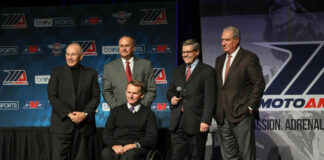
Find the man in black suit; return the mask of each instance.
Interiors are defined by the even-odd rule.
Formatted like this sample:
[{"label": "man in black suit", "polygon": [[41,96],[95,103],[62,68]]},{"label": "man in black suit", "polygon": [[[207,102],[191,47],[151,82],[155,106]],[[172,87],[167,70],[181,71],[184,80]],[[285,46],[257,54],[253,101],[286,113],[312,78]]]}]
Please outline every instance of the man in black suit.
[{"label": "man in black suit", "polygon": [[112,109],[108,119],[103,133],[103,137],[104,143],[106,147],[102,150],[101,156],[103,160],[139,160],[140,156],[146,155],[147,151],[155,146],[157,139],[157,132],[156,119],[154,114],[152,110],[148,107],[143,106],[140,102],[144,97],[144,86],[143,82],[137,80],[133,80],[128,83],[126,91],[126,95],[127,103]]},{"label": "man in black suit", "polygon": [[70,159],[77,160],[83,160],[92,159],[86,154],[89,152],[87,148],[89,137],[94,134],[96,129],[95,122],[95,112],[100,100],[100,91],[97,76],[97,72],[93,69],[84,66],[79,63],[83,57],[82,47],[77,43],[72,43],[67,47],[65,56],[66,60],[66,65],[57,67],[52,70],[48,86],[48,95],[49,101],[52,106],[51,122],[50,127],[50,131],[52,138],[52,160],[66,160]]},{"label": "man in black suit", "polygon": [[172,160],[183,160],[188,155],[189,160],[204,160],[205,150],[205,145],[207,138],[208,130],[211,123],[213,113],[215,109],[215,72],[213,68],[199,61],[198,58],[200,47],[199,43],[192,39],[185,40],[182,45],[182,57],[185,63],[179,66],[174,70],[171,82],[167,94],[167,98],[171,104],[171,115],[169,129],[171,131],[172,153]]},{"label": "man in black suit", "polygon": [[254,130],[255,124],[254,120],[259,118],[258,106],[259,102],[262,97],[265,86],[262,70],[258,57],[253,53],[244,49],[239,46],[240,40],[240,31],[235,27],[229,26],[224,28],[221,38],[223,49],[225,53],[217,58],[215,66],[216,72],[217,97],[216,118],[218,125],[221,149],[222,156],[224,160],[233,159],[251,160],[256,159],[256,152]]}]

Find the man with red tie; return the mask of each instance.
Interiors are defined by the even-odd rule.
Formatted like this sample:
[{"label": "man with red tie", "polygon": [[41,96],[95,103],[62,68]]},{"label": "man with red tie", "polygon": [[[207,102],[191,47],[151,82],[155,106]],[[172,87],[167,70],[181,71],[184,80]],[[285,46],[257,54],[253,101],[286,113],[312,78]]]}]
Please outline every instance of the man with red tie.
[{"label": "man with red tie", "polygon": [[150,107],[155,97],[156,88],[153,74],[153,70],[151,62],[147,60],[135,57],[134,55],[135,47],[135,42],[133,38],[129,36],[122,36],[119,41],[119,51],[121,58],[117,58],[117,59],[108,63],[104,67],[102,85],[102,91],[103,97],[111,109],[126,103],[126,98],[124,93],[128,83],[132,80],[141,80],[144,84],[144,89],[146,93],[145,97],[141,101],[142,104],[147,107]]},{"label": "man with red tie", "polygon": [[207,138],[208,130],[211,123],[213,114],[215,109],[215,72],[213,68],[201,62],[198,58],[200,47],[199,43],[193,39],[188,39],[182,43],[182,57],[185,64],[182,64],[175,69],[173,73],[172,78],[167,94],[167,98],[171,105],[171,115],[169,129],[171,131],[172,153],[172,160],[183,160],[186,156],[190,160],[204,160],[205,150],[205,145]]},{"label": "man with red tie", "polygon": [[258,57],[253,53],[244,49],[239,46],[240,42],[240,32],[238,28],[232,26],[224,27],[221,38],[222,46],[225,53],[217,58],[215,66],[216,74],[217,96],[216,117],[220,139],[221,152],[224,160],[256,160],[256,152],[254,130],[254,120],[259,118],[258,106],[259,102],[262,97],[265,86],[265,82],[263,77],[262,70]]}]

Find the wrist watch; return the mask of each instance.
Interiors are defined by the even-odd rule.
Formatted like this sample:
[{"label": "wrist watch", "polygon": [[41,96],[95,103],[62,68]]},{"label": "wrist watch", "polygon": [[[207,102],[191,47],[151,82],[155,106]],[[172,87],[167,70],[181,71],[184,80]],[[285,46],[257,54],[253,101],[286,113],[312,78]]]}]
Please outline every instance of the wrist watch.
[{"label": "wrist watch", "polygon": [[137,142],[135,142],[136,146],[136,148],[140,148],[141,147],[139,143]]}]

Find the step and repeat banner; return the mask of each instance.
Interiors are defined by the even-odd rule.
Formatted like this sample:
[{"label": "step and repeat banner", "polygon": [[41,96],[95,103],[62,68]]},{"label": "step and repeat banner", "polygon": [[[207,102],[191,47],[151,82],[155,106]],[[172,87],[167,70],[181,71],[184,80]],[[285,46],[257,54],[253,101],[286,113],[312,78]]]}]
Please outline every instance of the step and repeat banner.
[{"label": "step and repeat banner", "polygon": [[310,13],[305,10],[301,12],[296,12],[299,6],[292,3],[288,3],[285,5],[275,5],[269,10],[269,14],[255,15],[219,16],[202,17],[201,21],[202,25],[202,33],[203,61],[215,67],[215,59],[223,53],[220,38],[224,27],[230,25],[236,26],[240,29],[242,37],[240,46],[257,54],[260,60],[267,85],[262,99],[259,108],[261,116],[261,121],[256,121],[257,159],[264,160],[273,160],[277,159],[292,160],[319,160],[324,159],[324,33],[324,13]]},{"label": "step and repeat banner", "polygon": [[[98,80],[101,87],[104,64],[120,57],[118,49],[118,41],[121,36],[126,35],[132,36],[136,42],[135,56],[149,60],[153,63],[155,81],[157,88],[156,98],[151,107],[158,119],[159,127],[167,127],[169,123],[169,105],[166,98],[168,83],[171,79],[172,71],[176,66],[177,28],[176,19],[177,15],[176,2],[159,3],[121,3],[106,5],[65,6],[49,7],[11,8],[0,8],[0,15],[0,127],[49,126],[51,110],[47,95],[47,86],[51,69],[57,66],[65,64],[65,50],[67,45],[72,42],[77,42],[81,44],[85,55],[81,63],[86,66],[94,68],[98,71]],[[96,115],[96,123],[99,128],[104,126],[110,110],[102,97]]]}]

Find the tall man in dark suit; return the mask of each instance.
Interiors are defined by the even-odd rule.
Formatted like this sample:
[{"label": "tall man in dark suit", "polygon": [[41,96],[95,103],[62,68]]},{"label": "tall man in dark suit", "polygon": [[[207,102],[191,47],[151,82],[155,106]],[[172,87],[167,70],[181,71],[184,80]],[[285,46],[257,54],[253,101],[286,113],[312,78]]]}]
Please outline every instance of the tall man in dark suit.
[{"label": "tall man in dark suit", "polygon": [[70,159],[75,160],[85,160],[92,158],[87,156],[88,150],[87,148],[89,137],[94,134],[96,129],[95,122],[95,112],[100,100],[100,91],[97,78],[98,74],[95,70],[79,64],[83,57],[82,47],[76,43],[72,43],[67,47],[65,56],[66,60],[66,65],[57,67],[52,70],[48,86],[48,96],[52,109],[50,129],[50,132],[52,136],[52,160],[66,160]]},{"label": "tall man in dark suit", "polygon": [[254,130],[255,124],[254,117],[259,120],[258,105],[263,93],[265,86],[262,70],[258,57],[253,53],[244,49],[239,46],[240,40],[240,31],[235,27],[229,26],[224,29],[221,38],[222,47],[225,53],[217,58],[215,66],[216,72],[217,96],[216,116],[220,137],[221,152],[224,160],[233,159],[251,160],[256,159],[256,152]]},{"label": "tall man in dark suit", "polygon": [[103,133],[103,137],[104,143],[106,147],[103,150],[101,155],[103,160],[139,160],[140,156],[146,155],[147,151],[155,146],[157,139],[157,132],[156,119],[154,114],[152,110],[148,107],[143,106],[140,102],[145,96],[143,83],[141,81],[133,80],[128,84],[126,91],[126,95],[127,103],[120,106],[112,109],[108,119]]},{"label": "tall man in dark suit", "polygon": [[121,58],[119,58],[106,64],[104,67],[102,86],[102,91],[103,97],[109,106],[112,108],[119,106],[126,103],[126,98],[124,93],[128,83],[132,80],[141,80],[144,84],[144,88],[146,93],[145,97],[141,101],[142,104],[147,107],[150,107],[155,97],[156,88],[154,79],[153,74],[153,70],[151,62],[147,60],[135,57],[134,55],[135,47],[135,43],[133,38],[128,36],[122,36],[119,41],[119,50]]},{"label": "tall man in dark suit", "polygon": [[169,129],[171,131],[172,153],[172,160],[183,160],[188,155],[189,160],[204,160],[205,150],[205,142],[206,144],[208,130],[210,125],[215,107],[215,72],[213,68],[199,61],[198,58],[200,47],[199,43],[191,38],[182,43],[182,57],[185,63],[179,66],[174,70],[171,82],[167,93],[167,97],[171,104],[171,115]]}]

